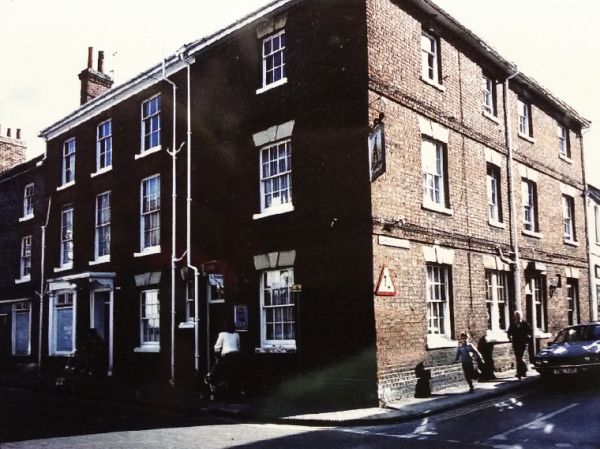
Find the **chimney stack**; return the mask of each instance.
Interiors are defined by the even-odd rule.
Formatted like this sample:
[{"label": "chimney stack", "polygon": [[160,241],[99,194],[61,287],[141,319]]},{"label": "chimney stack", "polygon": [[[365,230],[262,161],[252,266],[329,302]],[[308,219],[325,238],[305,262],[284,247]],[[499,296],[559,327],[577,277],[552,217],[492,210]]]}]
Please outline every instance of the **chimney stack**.
[{"label": "chimney stack", "polygon": [[105,92],[111,88],[113,84],[112,78],[108,75],[104,73],[104,51],[98,51],[98,61],[97,70],[94,70],[93,65],[93,47],[88,47],[88,61],[87,68],[80,72],[79,77],[81,83],[80,98],[80,104],[82,105]]},{"label": "chimney stack", "polygon": [[17,128],[16,131],[16,138],[17,140],[21,140],[21,129]]},{"label": "chimney stack", "polygon": [[21,136],[21,129],[16,127],[16,138],[12,138],[12,128],[6,127],[6,136],[1,134],[1,127],[0,130],[0,173],[13,167],[25,161],[26,150],[26,146],[24,142],[20,140]]},{"label": "chimney stack", "polygon": [[7,137],[9,137],[10,139],[11,135],[11,128],[7,128]]}]

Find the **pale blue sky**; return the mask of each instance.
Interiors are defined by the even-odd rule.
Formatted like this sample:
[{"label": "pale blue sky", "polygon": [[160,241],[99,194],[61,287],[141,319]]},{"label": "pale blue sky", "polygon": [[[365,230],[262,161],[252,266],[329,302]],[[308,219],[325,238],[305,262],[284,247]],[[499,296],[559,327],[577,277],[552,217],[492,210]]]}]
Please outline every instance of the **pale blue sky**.
[{"label": "pale blue sky", "polygon": [[[87,46],[106,51],[106,72],[112,71],[117,84],[123,82],[153,65],[185,44],[225,26],[242,16],[268,3],[264,0],[221,0],[217,2],[201,0],[63,0],[0,0],[0,124],[4,134],[7,127],[21,128],[32,156],[43,151],[44,145],[37,135],[40,130],[66,115],[78,106],[79,86],[77,75],[87,64]],[[600,127],[600,109],[598,105],[597,77],[600,72],[600,2],[592,0],[435,0],[440,6],[498,50],[502,55]],[[585,133],[588,180],[600,186],[600,145],[599,132],[591,130]]]}]

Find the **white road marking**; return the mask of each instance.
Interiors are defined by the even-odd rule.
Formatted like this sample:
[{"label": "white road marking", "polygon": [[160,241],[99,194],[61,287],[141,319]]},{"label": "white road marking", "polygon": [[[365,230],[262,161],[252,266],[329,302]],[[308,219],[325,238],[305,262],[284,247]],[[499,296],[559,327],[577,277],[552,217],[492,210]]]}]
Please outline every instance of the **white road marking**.
[{"label": "white road marking", "polygon": [[579,403],[574,403],[567,406],[546,415],[540,417],[530,422],[524,424],[518,427],[514,428],[502,433],[493,436],[487,439],[490,440],[507,440],[507,435],[516,431],[524,429],[542,429],[546,428],[547,423],[545,421],[555,416],[579,405]]}]

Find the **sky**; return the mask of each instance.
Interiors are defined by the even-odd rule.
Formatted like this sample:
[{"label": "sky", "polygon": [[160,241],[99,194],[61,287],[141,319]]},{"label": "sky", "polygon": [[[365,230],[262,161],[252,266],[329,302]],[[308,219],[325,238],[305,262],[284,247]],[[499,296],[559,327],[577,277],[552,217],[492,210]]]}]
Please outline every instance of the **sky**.
[{"label": "sky", "polygon": [[[156,64],[182,46],[228,25],[242,16],[268,4],[269,0],[137,0],[0,0],[0,125],[4,136],[7,128],[20,128],[28,147],[28,158],[44,152],[44,141],[37,137],[41,130],[59,120],[79,106],[79,82],[77,75],[87,65],[87,47],[105,51],[105,71],[113,76],[116,86]],[[584,132],[584,142],[588,181],[600,187],[600,113],[597,77],[600,70],[600,2],[593,0],[435,0],[435,2],[502,54],[504,58],[515,63],[521,71],[533,78],[592,122],[592,127]]]}]

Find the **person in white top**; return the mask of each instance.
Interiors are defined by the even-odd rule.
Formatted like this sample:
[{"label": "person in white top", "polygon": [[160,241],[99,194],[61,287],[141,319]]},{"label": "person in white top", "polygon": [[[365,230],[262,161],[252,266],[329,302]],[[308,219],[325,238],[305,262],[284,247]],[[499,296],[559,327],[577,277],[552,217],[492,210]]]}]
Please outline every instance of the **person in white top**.
[{"label": "person in white top", "polygon": [[221,386],[233,393],[242,392],[239,381],[241,372],[240,350],[240,336],[235,330],[234,322],[229,322],[226,327],[226,331],[220,332],[214,347],[215,355],[219,358],[211,375],[211,383]]}]

